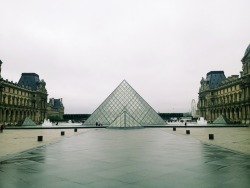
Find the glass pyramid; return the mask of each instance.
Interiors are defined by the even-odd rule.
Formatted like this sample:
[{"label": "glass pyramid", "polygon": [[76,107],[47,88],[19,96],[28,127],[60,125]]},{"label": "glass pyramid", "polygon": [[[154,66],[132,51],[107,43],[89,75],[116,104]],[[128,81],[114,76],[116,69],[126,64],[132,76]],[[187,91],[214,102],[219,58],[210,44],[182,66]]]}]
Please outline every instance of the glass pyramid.
[{"label": "glass pyramid", "polygon": [[164,121],[157,113],[138,93],[124,80],[104,101],[93,113],[85,122],[84,125],[94,126],[98,123],[110,127],[137,127],[151,125],[163,125],[167,124]]},{"label": "glass pyramid", "polygon": [[36,126],[36,123],[33,121],[28,117],[26,117],[22,125],[23,126]]},{"label": "glass pyramid", "polygon": [[217,119],[213,121],[213,124],[227,124],[231,122],[227,119],[227,118],[222,115],[219,115]]}]

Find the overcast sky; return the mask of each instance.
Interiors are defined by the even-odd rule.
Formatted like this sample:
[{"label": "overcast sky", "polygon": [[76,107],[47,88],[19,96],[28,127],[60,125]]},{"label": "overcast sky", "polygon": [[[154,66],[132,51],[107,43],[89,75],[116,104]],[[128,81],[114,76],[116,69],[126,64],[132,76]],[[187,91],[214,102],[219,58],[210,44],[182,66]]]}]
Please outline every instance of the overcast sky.
[{"label": "overcast sky", "polygon": [[50,98],[63,98],[66,113],[92,113],[124,79],[158,112],[186,112],[191,111],[191,99],[198,100],[198,94],[201,78],[206,76],[207,72],[215,70],[224,70],[226,76],[238,74],[242,68],[241,60],[250,41],[250,0],[244,0],[0,0],[0,58],[3,62],[2,69],[2,78],[18,82],[22,72],[35,72],[47,83],[46,87]]}]

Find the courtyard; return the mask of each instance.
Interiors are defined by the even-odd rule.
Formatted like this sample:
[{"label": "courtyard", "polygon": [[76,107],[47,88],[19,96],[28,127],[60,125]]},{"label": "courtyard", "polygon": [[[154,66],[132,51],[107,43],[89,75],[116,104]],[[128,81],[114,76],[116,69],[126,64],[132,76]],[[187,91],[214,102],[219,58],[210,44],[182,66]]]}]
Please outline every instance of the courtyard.
[{"label": "courtyard", "polygon": [[[146,129],[133,129],[129,130],[115,129],[88,129],[80,130],[76,133],[72,133],[74,130],[66,130],[66,137],[57,136],[53,141],[52,137],[48,143],[37,143],[41,146],[33,146],[27,150],[13,154],[2,156],[0,159],[0,187],[110,187],[206,187],[249,187],[250,181],[250,156],[247,148],[241,152],[214,144],[211,142],[221,139],[215,136],[215,140],[206,142],[201,140],[201,129],[191,129],[191,135],[184,135],[184,129],[177,129],[176,133],[170,129],[144,128]],[[2,134],[0,138],[5,134],[13,130],[5,130],[6,132]],[[197,135],[200,139],[192,137],[192,133]],[[249,133],[248,126],[244,131]],[[24,132],[29,130],[19,130]]]}]

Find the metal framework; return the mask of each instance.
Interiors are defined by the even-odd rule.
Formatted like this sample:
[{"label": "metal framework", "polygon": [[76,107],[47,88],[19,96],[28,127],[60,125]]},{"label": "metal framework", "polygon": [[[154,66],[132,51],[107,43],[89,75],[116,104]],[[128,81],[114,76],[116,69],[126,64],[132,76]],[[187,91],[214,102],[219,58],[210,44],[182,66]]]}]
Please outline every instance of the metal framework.
[{"label": "metal framework", "polygon": [[93,113],[85,122],[84,125],[96,125],[96,123],[111,127],[135,127],[151,125],[165,125],[165,122],[157,113],[139,94],[138,94],[124,79],[119,86],[107,97],[104,101]]}]

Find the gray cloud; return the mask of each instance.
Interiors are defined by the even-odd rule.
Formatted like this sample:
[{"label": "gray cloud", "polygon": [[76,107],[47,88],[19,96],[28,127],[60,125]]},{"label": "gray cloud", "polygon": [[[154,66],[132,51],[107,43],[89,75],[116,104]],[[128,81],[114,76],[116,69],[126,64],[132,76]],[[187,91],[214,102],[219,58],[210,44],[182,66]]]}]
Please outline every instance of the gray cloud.
[{"label": "gray cloud", "polygon": [[153,0],[129,0],[125,1],[113,0],[102,1],[98,0],[87,1],[79,0],[26,0],[22,1],[14,0],[1,0],[0,13],[0,48],[1,54],[0,58],[3,62],[2,74],[4,78],[17,82],[22,72],[34,72],[47,82],[48,97],[63,98],[66,113],[92,113],[95,109],[118,85],[125,78],[156,111],[165,112],[185,112],[190,110],[191,102],[193,98],[197,100],[200,80],[211,70],[224,70],[226,75],[237,74],[241,71],[241,59],[250,41],[250,27],[248,23],[250,2],[246,0],[213,0],[209,1],[193,0],[186,1],[182,0],[169,1]]}]

